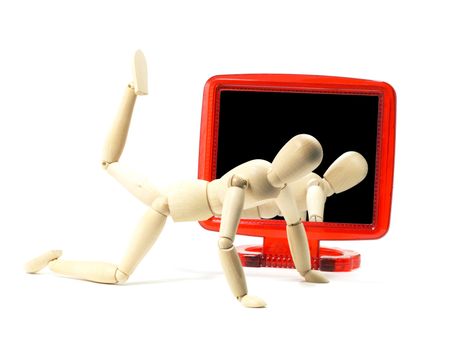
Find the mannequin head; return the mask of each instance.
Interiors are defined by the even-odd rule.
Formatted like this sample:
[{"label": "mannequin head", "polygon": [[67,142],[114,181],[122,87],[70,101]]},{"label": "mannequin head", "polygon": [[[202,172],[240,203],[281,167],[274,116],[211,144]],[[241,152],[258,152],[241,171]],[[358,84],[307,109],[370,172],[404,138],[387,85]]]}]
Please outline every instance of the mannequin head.
[{"label": "mannequin head", "polygon": [[272,167],[267,176],[271,184],[276,187],[282,187],[286,184],[296,181],[314,170],[321,163],[323,155],[323,151],[319,142],[312,136],[305,134],[298,134],[287,142],[278,153],[272,162]]},{"label": "mannequin head", "polygon": [[362,181],[368,173],[368,165],[366,160],[360,153],[352,151],[344,153],[334,161],[324,174],[324,179],[327,181],[334,193],[341,193],[353,187]]}]

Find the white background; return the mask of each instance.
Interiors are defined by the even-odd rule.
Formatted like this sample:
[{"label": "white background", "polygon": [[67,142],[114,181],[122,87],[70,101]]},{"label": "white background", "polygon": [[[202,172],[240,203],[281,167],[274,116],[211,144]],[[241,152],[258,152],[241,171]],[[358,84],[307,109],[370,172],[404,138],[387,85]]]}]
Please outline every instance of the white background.
[{"label": "white background", "polygon": [[[412,348],[452,349],[452,232],[451,228],[452,168],[452,39],[453,23],[449,2],[343,1],[168,1],[86,1],[40,1],[5,1],[0,4],[0,142],[1,167],[0,200],[0,255],[2,270],[0,293],[0,348],[5,349],[165,349],[192,348],[201,349],[288,348],[355,349]],[[266,299],[269,308],[258,310],[245,309],[231,297],[218,262],[215,233],[204,231],[197,223],[168,224],[160,239],[126,286],[109,286],[56,277],[46,271],[39,275],[26,275],[21,269],[26,260],[50,248],[63,249],[66,257],[118,261],[134,226],[145,209],[101,170],[99,159],[104,138],[130,76],[131,56],[138,47],[147,54],[150,78],[150,96],[139,99],[123,161],[151,176],[158,186],[196,177],[202,91],[205,81],[214,74],[266,72],[335,75],[388,81],[396,89],[398,98],[396,160],[392,220],[389,234],[379,241],[327,243],[360,251],[364,259],[358,272],[328,275],[332,282],[327,285],[304,284],[294,270],[246,269],[250,292]],[[238,244],[250,242],[250,238],[238,238]]]}]

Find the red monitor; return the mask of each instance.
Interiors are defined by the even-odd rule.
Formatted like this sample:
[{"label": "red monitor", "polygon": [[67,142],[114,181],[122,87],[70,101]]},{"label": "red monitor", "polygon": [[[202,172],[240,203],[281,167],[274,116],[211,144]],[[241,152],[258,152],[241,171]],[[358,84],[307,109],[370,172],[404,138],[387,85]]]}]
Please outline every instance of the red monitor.
[{"label": "red monitor", "polygon": [[[296,134],[309,134],[317,138],[323,147],[324,155],[322,163],[314,172],[321,176],[333,161],[345,151],[356,151],[362,154],[367,161],[369,170],[365,179],[352,189],[328,198],[325,207],[324,222],[305,222],[309,241],[313,267],[327,271],[348,271],[360,266],[360,254],[351,251],[319,247],[321,240],[363,240],[381,238],[388,230],[390,219],[394,159],[396,96],[392,87],[386,83],[359,79],[322,76],[298,75],[250,74],[215,76],[208,80],[204,88],[199,155],[199,178],[209,181],[220,177],[235,166],[253,159],[264,159],[271,162],[282,146]],[[247,246],[238,248],[243,265],[259,267],[294,267],[286,239],[286,223],[280,216],[268,220],[242,219],[238,229],[239,234],[264,237],[263,246]],[[220,218],[213,217],[200,223],[205,229],[219,231]]]}]

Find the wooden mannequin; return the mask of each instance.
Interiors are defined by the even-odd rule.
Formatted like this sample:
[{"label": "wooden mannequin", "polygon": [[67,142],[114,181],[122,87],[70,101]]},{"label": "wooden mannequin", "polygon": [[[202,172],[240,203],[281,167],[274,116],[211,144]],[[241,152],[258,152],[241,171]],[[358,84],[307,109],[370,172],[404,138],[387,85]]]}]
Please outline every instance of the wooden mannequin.
[{"label": "wooden mannequin", "polygon": [[[147,68],[145,58],[141,51],[137,51],[134,58],[134,80],[126,89],[119,112],[108,135],[104,149],[102,164],[106,171],[116,179],[130,192],[149,207],[137,228],[119,265],[102,262],[68,261],[60,259],[62,252],[57,250],[48,252],[28,262],[25,267],[27,272],[35,273],[47,266],[54,272],[64,275],[96,282],[116,284],[126,281],[157,239],[165,224],[167,217],[171,216],[175,222],[204,220],[214,215],[222,217],[218,244],[221,263],[226,277],[233,294],[246,307],[265,307],[265,302],[259,298],[248,295],[246,283],[242,267],[234,245],[235,236],[240,218],[256,211],[269,215],[276,210],[284,216],[287,224],[288,238],[294,262],[298,272],[309,282],[329,282],[317,271],[312,270],[307,238],[293,191],[293,184],[298,182],[318,166],[322,159],[322,147],[316,139],[308,135],[296,135],[278,153],[272,163],[262,160],[253,160],[236,167],[222,177],[211,182],[200,180],[182,182],[165,192],[161,192],[145,180],[126,169],[118,162],[124,148],[136,97],[147,94]],[[318,185],[326,195],[333,194],[335,186],[325,185],[324,180],[319,180]],[[349,184],[339,181],[340,190]]]}]

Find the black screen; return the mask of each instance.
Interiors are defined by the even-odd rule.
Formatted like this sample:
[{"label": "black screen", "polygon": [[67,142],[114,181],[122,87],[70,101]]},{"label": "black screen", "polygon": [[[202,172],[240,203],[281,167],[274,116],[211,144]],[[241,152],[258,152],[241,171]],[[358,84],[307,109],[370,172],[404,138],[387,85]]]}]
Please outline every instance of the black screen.
[{"label": "black screen", "polygon": [[218,149],[216,177],[220,177],[237,165],[253,159],[264,159],[271,162],[283,145],[295,135],[303,133],[312,135],[321,143],[324,153],[322,163],[314,172],[321,176],[334,160],[347,151],[356,151],[362,154],[368,162],[369,171],[366,177],[360,184],[345,192],[331,196],[326,200],[324,222],[371,224],[373,220],[375,170],[376,166],[376,149],[379,114],[379,96],[368,95],[286,92],[222,91],[220,95]]}]

